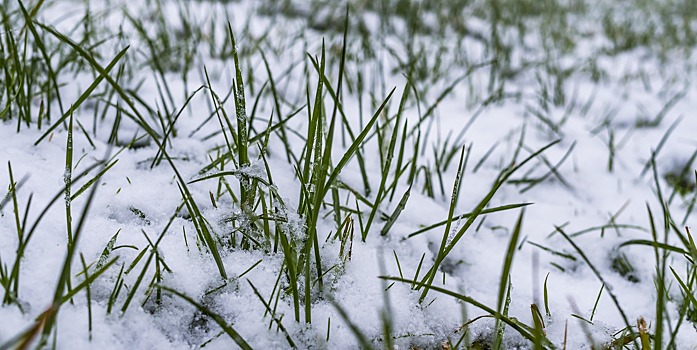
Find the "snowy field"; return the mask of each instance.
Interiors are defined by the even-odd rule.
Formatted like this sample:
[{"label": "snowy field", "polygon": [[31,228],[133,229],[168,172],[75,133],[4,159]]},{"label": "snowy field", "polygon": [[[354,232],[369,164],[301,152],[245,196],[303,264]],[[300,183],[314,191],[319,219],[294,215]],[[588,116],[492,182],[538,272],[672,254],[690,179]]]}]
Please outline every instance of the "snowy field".
[{"label": "snowy field", "polygon": [[376,1],[243,0],[239,1],[49,1],[3,1],[0,10],[0,189],[0,349],[289,349],[697,349],[697,247],[688,229],[697,225],[697,93],[694,49],[697,45],[697,4],[687,0],[635,1],[564,0]]}]

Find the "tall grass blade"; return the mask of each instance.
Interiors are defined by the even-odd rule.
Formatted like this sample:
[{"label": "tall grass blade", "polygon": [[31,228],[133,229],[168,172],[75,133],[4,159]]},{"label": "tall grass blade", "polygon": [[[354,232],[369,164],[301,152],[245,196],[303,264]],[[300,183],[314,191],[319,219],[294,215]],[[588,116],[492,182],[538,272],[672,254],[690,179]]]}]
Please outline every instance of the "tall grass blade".
[{"label": "tall grass blade", "polygon": [[[526,210],[522,209],[514,228],[506,253],[501,276],[498,294],[497,309],[499,314],[503,311],[502,308],[504,300],[504,294],[506,294],[506,285],[509,285],[509,290],[510,288],[510,274],[517,245],[518,245],[518,241],[522,227],[522,223],[525,211]],[[496,337],[494,344],[495,344],[494,349],[500,349],[502,338]],[[496,323],[495,328],[498,329],[500,320],[496,315]],[[509,299],[510,297],[510,291],[509,292]]]}]

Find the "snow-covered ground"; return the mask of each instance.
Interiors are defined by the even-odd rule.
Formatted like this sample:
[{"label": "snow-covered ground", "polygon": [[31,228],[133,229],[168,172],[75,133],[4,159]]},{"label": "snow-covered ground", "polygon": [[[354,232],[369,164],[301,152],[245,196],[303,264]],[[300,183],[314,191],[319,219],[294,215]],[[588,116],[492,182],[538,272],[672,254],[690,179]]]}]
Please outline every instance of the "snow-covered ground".
[{"label": "snow-covered ground", "polygon": [[[366,8],[351,17],[342,107],[346,122],[356,136],[394,86],[388,110],[380,115],[361,148],[369,194],[356,156],[336,178],[345,186],[325,197],[316,226],[318,254],[325,273],[311,288],[311,323],[307,323],[303,293],[300,306],[300,322],[296,322],[287,262],[279,243],[242,249],[245,214],[217,178],[189,183],[221,169],[202,171],[228,148],[207,87],[196,93],[176,121],[176,133],[166,141],[167,152],[215,237],[228,281],[223,280],[207,243],[201,242],[191,212],[182,206],[182,185],[168,161],[151,166],[159,148],[129,116],[133,113],[105,80],[74,114],[72,168],[66,171],[67,120],[35,144],[62,113],[54,100],[51,121],[39,130],[35,122],[17,132],[17,119],[6,120],[0,128],[0,163],[10,165],[17,186],[16,203],[10,190],[0,217],[0,266],[5,281],[15,263],[20,237],[16,217],[25,236],[55,195],[60,195],[38,224],[21,258],[17,298],[0,306],[0,346],[14,347],[18,336],[36,324],[51,305],[67,252],[65,182],[106,157],[116,163],[70,204],[73,233],[83,221],[66,293],[85,279],[81,258],[93,274],[106,248],[117,261],[91,283],[62,305],[47,343],[61,349],[138,349],[234,348],[236,343],[209,317],[161,285],[183,293],[221,317],[253,348],[353,349],[361,346],[350,322],[377,348],[385,346],[384,323],[389,323],[396,348],[438,349],[467,335],[460,348],[488,348],[496,333],[496,321],[491,313],[432,289],[421,302],[422,288],[378,278],[388,276],[420,281],[437,260],[446,225],[409,237],[422,228],[447,219],[461,148],[466,158],[454,215],[473,212],[508,166],[559,140],[512,174],[487,203],[487,208],[524,203],[528,206],[477,216],[442,262],[433,283],[497,310],[505,259],[512,256],[507,313],[511,320],[534,326],[531,303],[541,311],[548,348],[573,349],[609,348],[629,322],[635,333],[638,318],[645,318],[652,336],[657,329],[657,254],[651,245],[622,244],[634,240],[652,240],[651,210],[659,240],[686,250],[676,231],[687,237],[686,226],[694,225],[695,171],[694,156],[697,151],[697,93],[689,48],[664,50],[643,46],[614,54],[600,54],[613,45],[599,27],[604,15],[585,10],[585,17],[566,16],[577,43],[566,53],[544,48],[549,33],[532,16],[522,42],[503,29],[502,41],[515,44],[505,68],[519,70],[503,83],[498,77],[490,90],[493,52],[475,35],[462,37],[450,32],[409,36],[407,23],[396,18],[386,30],[379,14]],[[247,119],[255,112],[251,137],[279,121],[262,51],[278,89],[282,116],[289,141],[272,131],[261,158],[263,137],[249,147],[250,164],[226,178],[232,192],[239,196],[238,178],[259,177],[274,184],[259,187],[260,197],[276,191],[285,203],[255,210],[262,217],[284,216],[277,224],[302,247],[308,229],[300,207],[302,187],[295,161],[287,161],[286,148],[303,158],[309,120],[306,103],[314,104],[318,73],[306,53],[318,60],[325,40],[328,82],[337,88],[344,11],[326,15],[304,2],[287,2],[297,17],[276,13],[276,6],[254,1],[223,3],[163,1],[160,9],[168,21],[170,45],[188,47],[180,22],[182,12],[208,36],[195,37],[196,47],[188,76],[175,69],[161,76],[148,60],[172,58],[155,56],[125,12],[140,20],[159,46],[156,4],[126,5],[88,1],[97,33],[88,42],[107,39],[96,59],[104,67],[128,44],[121,83],[142,100],[132,102],[161,137],[165,132],[155,112],[174,117],[197,87],[206,86],[205,65],[213,89],[223,100],[234,84],[235,68],[227,41],[226,17],[236,37],[245,87]],[[673,349],[697,349],[697,305],[692,305],[669,267],[694,291],[695,267],[686,255],[673,251],[666,258],[663,348],[680,320]],[[407,121],[403,177],[398,179],[393,198],[382,201],[364,242],[361,229],[369,219],[372,203],[378,198],[385,152],[391,134],[397,132],[400,145],[403,125],[393,126],[409,72],[396,57],[409,58],[410,43],[426,73],[414,72],[402,118]],[[45,5],[36,18],[66,33],[83,21],[85,3],[58,2]],[[99,76],[87,66],[75,74],[65,70],[58,78],[64,110]],[[354,228],[349,255],[336,234],[335,203],[340,202],[340,221],[350,217]],[[343,122],[335,128],[332,164],[336,166],[351,143]],[[506,326],[503,349],[534,348],[516,329]],[[467,9],[469,31],[488,35],[490,24]],[[384,237],[380,232],[408,189],[407,205]],[[325,131],[329,126],[335,100],[324,90]],[[452,242],[468,219],[455,218],[444,242]],[[72,50],[47,35],[43,39],[63,49],[53,59],[55,64]],[[72,185],[73,195],[102,168],[98,167]],[[236,128],[234,93],[223,104]],[[519,217],[522,221],[513,256],[507,251]],[[441,18],[424,10],[423,25],[438,27]],[[8,170],[0,171],[0,188],[11,189]],[[28,35],[22,19],[15,22],[15,35]],[[675,178],[684,179],[685,193],[674,193]],[[395,153],[387,184],[393,182],[398,157]],[[411,186],[407,177],[414,160],[418,169]],[[77,42],[88,29],[81,28],[68,35]],[[86,215],[82,212],[93,188],[97,188]],[[115,142],[112,132],[117,114],[121,121]],[[319,279],[312,250],[312,280]],[[582,251],[577,251],[559,231],[565,232]],[[126,145],[140,135],[145,137],[131,148]],[[186,61],[186,49],[172,56]],[[667,214],[676,228],[664,228]],[[6,298],[11,286],[3,285],[0,294]],[[441,153],[453,156],[446,167]],[[228,159],[225,171],[238,168]],[[123,30],[125,37],[107,37]],[[275,321],[264,303],[275,310]],[[38,114],[40,99],[31,107]],[[2,109],[9,97],[1,95]]]}]

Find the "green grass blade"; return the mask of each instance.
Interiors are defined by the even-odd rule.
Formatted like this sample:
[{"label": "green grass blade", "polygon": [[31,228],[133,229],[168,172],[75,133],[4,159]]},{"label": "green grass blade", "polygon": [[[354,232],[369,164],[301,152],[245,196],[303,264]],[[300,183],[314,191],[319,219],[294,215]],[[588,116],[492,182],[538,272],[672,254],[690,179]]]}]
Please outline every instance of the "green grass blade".
[{"label": "green grass blade", "polygon": [[[376,197],[376,201],[371,211],[362,235],[362,240],[365,241],[379,206],[378,204],[383,201],[386,194],[386,183],[390,170],[397,138],[398,134],[397,129],[399,129],[403,110],[408,97],[409,85],[407,84],[404,89],[397,114],[396,118],[395,127],[387,150],[385,155],[380,154],[384,157],[381,181]],[[387,233],[383,230],[380,234],[384,236]],[[408,199],[408,195],[402,198]]]},{"label": "green grass blade", "polygon": [[363,141],[368,134],[392,96],[396,88],[393,88],[372,117],[363,130],[349,147],[330,174],[323,191],[322,196],[323,198],[329,189],[331,184],[336,180],[339,174],[356,153],[358,149],[362,145]]},{"label": "green grass blade", "polygon": [[[238,163],[240,167],[245,167],[250,164],[248,152],[249,132],[247,123],[248,119],[246,112],[245,91],[238,55],[237,46],[230,22],[228,22],[228,30],[232,46],[232,54],[234,59],[236,88],[235,99],[237,126],[237,150],[239,159]],[[255,200],[253,192],[252,183],[249,179],[240,178],[241,196],[241,200],[243,209],[251,210]]]},{"label": "green grass blade", "polygon": [[235,343],[242,349],[247,350],[251,350],[252,348],[238,332],[224,320],[222,316],[218,315],[194,300],[190,297],[180,292],[165,286],[158,286],[158,287],[183,299],[200,311],[202,313],[214,320]]},{"label": "green grass blade", "polygon": [[[431,290],[453,297],[464,302],[472,305],[494,316],[498,316],[500,320],[520,333],[524,337],[532,341],[534,340],[534,336],[530,331],[529,326],[525,326],[518,321],[497,312],[495,309],[491,308],[472,298],[437,286],[430,286]],[[421,287],[426,287],[426,284],[418,281],[388,276],[380,276],[382,279],[411,284]]]},{"label": "green grass blade", "polygon": [[71,118],[74,113],[90,96],[105,77],[126,53],[129,47],[126,47],[116,55],[103,71],[94,81],[77,99],[65,113],[52,125],[42,135],[35,143],[36,146],[45,138],[48,136],[69,117]]},{"label": "green grass blade", "polygon": [[[482,210],[480,214],[481,215],[516,209],[525,207],[534,204],[532,203],[521,203],[517,204],[512,204],[495,207]],[[420,229],[414,232],[407,235],[407,238],[411,238],[431,230],[442,226],[448,224],[448,219],[446,219]],[[451,221],[455,221],[463,219],[468,218],[474,214],[471,212],[454,216]]]},{"label": "green grass blade", "polygon": [[[454,236],[448,245],[444,249],[440,249],[438,255],[434,264],[424,277],[422,281],[426,285],[431,285],[441,263],[464,235],[474,222],[479,216],[501,186],[507,181],[510,176],[527,163],[541,154],[548,149],[560,142],[560,139],[548,144],[532,154],[516,165],[513,163],[508,168],[503,170],[488,193],[479,203],[465,223]],[[422,293],[421,300],[425,299],[428,289]]]},{"label": "green grass blade", "polygon": [[405,208],[411,192],[413,186],[409,186],[409,187],[404,193],[398,204],[386,222],[381,230],[381,236],[386,236]]},{"label": "green grass blade", "polygon": [[198,207],[190,193],[183,183],[179,183],[178,185],[185,204],[190,213],[192,220],[197,231],[205,241],[206,245],[213,256],[215,262],[221,277],[225,280],[227,280],[227,274],[214,238],[208,227],[207,223],[200,212]]},{"label": "green grass blade", "polygon": [[88,215],[88,213],[96,193],[98,186],[92,187],[92,189],[87,199],[79,221],[74,233],[72,245],[69,245],[63,265],[61,273],[57,283],[52,304],[49,314],[43,326],[42,335],[40,345],[44,345],[46,342],[53,328],[58,311],[59,310],[64,293],[65,288],[69,285],[71,263],[75,254],[78,242]]},{"label": "green grass blade", "polygon": [[331,301],[332,304],[339,314],[339,315],[344,321],[348,326],[350,331],[355,337],[357,339],[361,349],[367,350],[374,349],[370,341],[366,336],[354,322],[350,320],[350,319],[344,308],[340,306],[337,302]]},{"label": "green grass blade", "polygon": [[87,288],[100,276],[105,272],[113,265],[117,262],[119,258],[115,256],[115,258],[102,265],[103,266],[96,267],[94,272],[88,276],[80,283],[73,287],[69,292],[64,295],[60,301],[61,305],[67,302],[76,295],[83,289]]},{"label": "green grass blade", "polygon": [[[509,299],[510,297],[510,286],[509,279],[514,257],[518,243],[518,239],[522,228],[522,223],[525,211],[526,210],[522,209],[517,221],[511,237],[509,243],[506,253],[501,276],[498,295],[497,309],[499,314],[503,311],[502,307],[504,300],[504,296],[506,293],[506,285],[509,285]],[[502,337],[496,337],[494,349],[500,349]],[[495,328],[498,329],[499,319],[500,318],[496,317],[496,324]]]},{"label": "green grass blade", "polygon": [[281,321],[276,315],[274,311],[272,310],[270,306],[249,279],[247,281],[257,297],[258,297],[265,307],[267,311],[271,316],[273,320],[278,326],[284,334],[288,343],[292,349],[297,349],[297,348],[290,335],[286,329],[283,325]]},{"label": "green grass blade", "polygon": [[114,161],[110,163],[91,179],[89,180],[77,191],[70,196],[70,201],[74,200],[81,194],[88,189],[96,182],[110,169],[119,162],[117,161],[119,160],[114,160]]},{"label": "green grass blade", "polygon": [[[557,231],[566,239],[579,254],[599,280],[603,285],[607,285],[605,280],[600,273],[596,268],[590,261],[585,254],[567,234],[559,227],[555,227]],[[610,289],[608,289],[608,293],[619,312],[627,328],[631,329],[632,326],[624,311],[621,306],[617,297],[614,292]]]}]

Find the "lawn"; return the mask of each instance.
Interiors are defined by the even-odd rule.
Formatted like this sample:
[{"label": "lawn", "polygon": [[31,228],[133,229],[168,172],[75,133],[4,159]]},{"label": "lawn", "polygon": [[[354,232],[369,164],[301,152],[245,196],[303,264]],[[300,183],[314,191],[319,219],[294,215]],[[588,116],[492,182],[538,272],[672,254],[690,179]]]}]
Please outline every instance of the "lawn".
[{"label": "lawn", "polygon": [[383,0],[377,1],[259,0],[34,1],[1,0],[0,24],[0,350],[11,349],[495,349],[697,349],[697,246],[689,228],[697,224],[697,79],[697,3],[689,0]]}]

